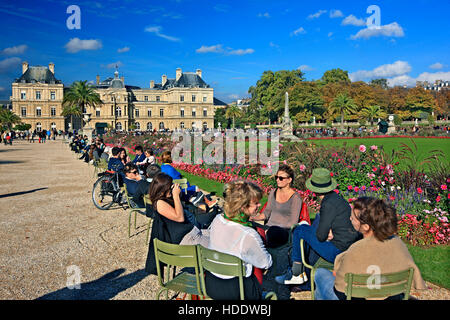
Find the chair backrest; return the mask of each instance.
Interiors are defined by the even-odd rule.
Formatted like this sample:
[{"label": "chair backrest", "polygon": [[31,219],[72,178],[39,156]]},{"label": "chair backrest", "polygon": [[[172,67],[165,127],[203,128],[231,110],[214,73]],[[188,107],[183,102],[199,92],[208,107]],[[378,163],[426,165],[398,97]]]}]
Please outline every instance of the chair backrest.
[{"label": "chair backrest", "polygon": [[167,243],[155,238],[153,243],[154,243],[155,258],[158,278],[160,285],[165,286],[160,263],[162,262],[170,267],[178,267],[182,268],[187,267],[191,267],[195,269],[196,281],[197,288],[198,288],[200,292],[200,282],[198,260],[197,254],[197,250],[195,245],[182,245]]},{"label": "chair backrest", "polygon": [[187,193],[187,190],[186,190],[188,186],[188,182],[186,178],[183,178],[179,179],[174,179],[173,182],[174,184],[177,183],[179,184],[181,189],[186,191],[184,192]]},{"label": "chair backrest", "polygon": [[413,267],[409,269],[394,273],[378,274],[380,275],[372,274],[357,274],[347,273],[345,276],[347,301],[353,297],[362,298],[382,298],[397,295],[403,293],[404,295],[404,300],[408,300],[409,297],[414,271]]},{"label": "chair backrest", "polygon": [[239,258],[235,256],[213,250],[204,247],[200,245],[197,245],[199,263],[200,271],[200,276],[203,292],[207,297],[207,294],[204,277],[204,270],[227,276],[238,277],[239,281],[240,299],[244,301],[244,288],[243,281],[245,269],[244,262]]}]

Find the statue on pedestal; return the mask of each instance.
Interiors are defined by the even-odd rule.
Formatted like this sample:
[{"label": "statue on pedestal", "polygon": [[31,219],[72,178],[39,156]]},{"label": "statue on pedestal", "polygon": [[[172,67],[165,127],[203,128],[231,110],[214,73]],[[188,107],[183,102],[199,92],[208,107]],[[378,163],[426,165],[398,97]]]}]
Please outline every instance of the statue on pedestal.
[{"label": "statue on pedestal", "polygon": [[293,126],[292,121],[289,116],[289,96],[287,91],[285,94],[285,106],[284,115],[282,119],[282,128],[280,138],[283,139],[290,139],[295,141],[299,141],[299,138],[294,135],[293,132]]}]

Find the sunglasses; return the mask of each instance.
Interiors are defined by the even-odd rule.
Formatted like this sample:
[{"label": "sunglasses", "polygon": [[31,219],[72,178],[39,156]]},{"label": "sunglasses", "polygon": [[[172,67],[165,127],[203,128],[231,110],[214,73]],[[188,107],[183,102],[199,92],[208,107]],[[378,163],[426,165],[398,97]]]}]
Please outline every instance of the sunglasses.
[{"label": "sunglasses", "polygon": [[275,180],[278,180],[283,181],[285,179],[289,179],[290,177],[275,176]]}]

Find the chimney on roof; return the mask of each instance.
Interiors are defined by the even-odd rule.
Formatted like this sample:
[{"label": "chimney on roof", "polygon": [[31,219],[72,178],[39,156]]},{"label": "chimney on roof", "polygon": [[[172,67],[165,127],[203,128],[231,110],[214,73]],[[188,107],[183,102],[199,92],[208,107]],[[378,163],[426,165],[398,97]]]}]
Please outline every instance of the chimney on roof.
[{"label": "chimney on roof", "polygon": [[100,81],[100,77],[98,74],[96,77],[96,83],[98,86]]},{"label": "chimney on roof", "polygon": [[164,86],[167,81],[167,76],[166,75],[162,75],[162,84],[161,82],[162,86]]},{"label": "chimney on roof", "polygon": [[182,74],[182,70],[181,68],[177,68],[176,71],[176,81],[178,81]]},{"label": "chimney on roof", "polygon": [[154,88],[154,80],[151,80],[150,83],[150,88]]},{"label": "chimney on roof", "polygon": [[54,63],[50,62],[48,66],[48,69],[54,74],[55,73],[54,70],[54,65],[55,67]]},{"label": "chimney on roof", "polygon": [[27,71],[28,67],[28,62],[24,61],[23,63],[22,61],[22,70],[23,74]]},{"label": "chimney on roof", "polygon": [[196,73],[201,79],[202,75],[202,70],[201,69],[197,69],[196,72]]}]

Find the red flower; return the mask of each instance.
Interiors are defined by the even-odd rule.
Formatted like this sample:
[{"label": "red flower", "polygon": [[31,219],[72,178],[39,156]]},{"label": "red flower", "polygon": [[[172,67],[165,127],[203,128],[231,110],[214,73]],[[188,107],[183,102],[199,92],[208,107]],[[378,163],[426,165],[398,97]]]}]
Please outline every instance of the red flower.
[{"label": "red flower", "polygon": [[420,194],[424,193],[423,192],[423,190],[419,187],[418,189],[417,187],[417,192]]}]

